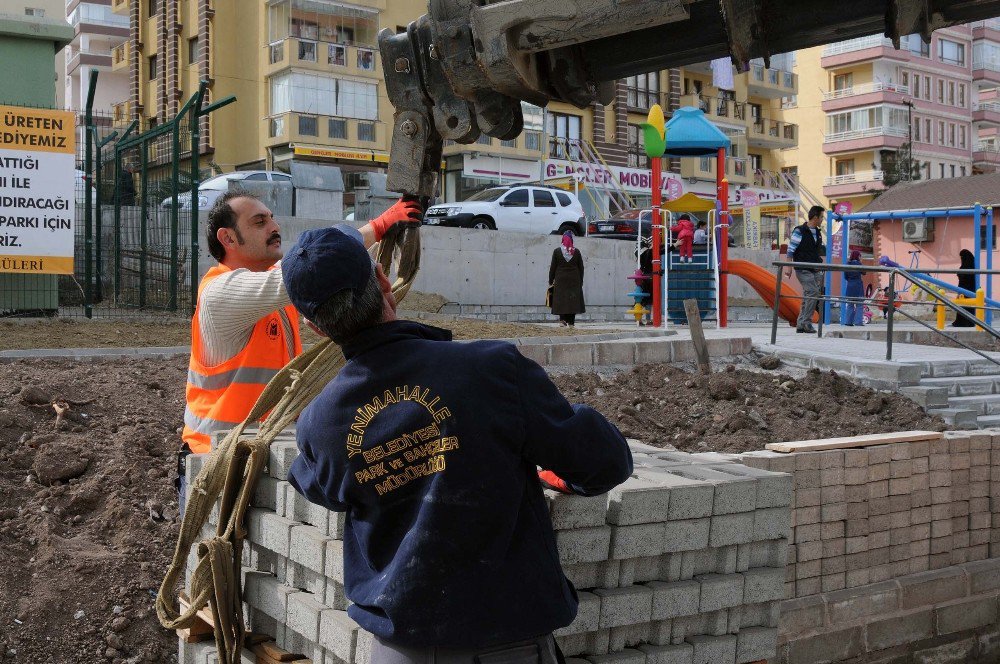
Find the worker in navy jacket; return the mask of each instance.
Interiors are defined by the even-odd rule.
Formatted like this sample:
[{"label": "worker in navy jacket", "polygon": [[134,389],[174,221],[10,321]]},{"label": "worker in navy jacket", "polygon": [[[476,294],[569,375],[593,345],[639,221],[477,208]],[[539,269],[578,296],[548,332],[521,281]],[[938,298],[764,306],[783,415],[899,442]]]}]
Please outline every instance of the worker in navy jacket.
[{"label": "worker in navy jacket", "polygon": [[342,346],[347,364],[299,418],[297,430],[299,453],[289,472],[289,482],[310,501],[347,514],[344,535],[345,584],[349,616],[376,637],[372,662],[491,661],[485,654],[502,653],[502,662],[557,662],[562,658],[550,633],[575,619],[577,595],[562,571],[540,478],[553,488],[582,495],[602,494],[630,477],[632,456],[621,433],[596,410],[567,402],[539,365],[523,357],[512,344],[497,342],[452,343],[450,331],[396,319],[390,283],[359,242],[337,228],[307,230],[283,260],[284,282],[292,302],[316,328]]}]

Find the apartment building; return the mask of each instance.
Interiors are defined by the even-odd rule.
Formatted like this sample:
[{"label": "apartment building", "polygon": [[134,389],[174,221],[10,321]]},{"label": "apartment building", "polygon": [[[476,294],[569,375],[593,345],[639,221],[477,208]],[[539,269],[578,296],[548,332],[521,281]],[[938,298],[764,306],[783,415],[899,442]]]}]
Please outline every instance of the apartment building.
[{"label": "apartment building", "polygon": [[129,37],[129,23],[127,18],[113,13],[110,0],[67,0],[60,8],[74,29],[74,40],[64,49],[65,69],[63,97],[65,108],[81,111],[85,108],[91,71],[96,70],[99,74],[93,108],[98,119],[110,116],[114,104],[128,94],[128,75],[120,71],[113,71],[113,52],[116,46]]},{"label": "apartment building", "polygon": [[[108,0],[116,14],[129,19],[129,37],[114,51],[113,70],[130,75],[128,90],[115,107],[118,122],[139,118],[145,128],[174,116],[202,79],[208,81],[209,102],[233,94],[239,101],[212,114],[202,128],[203,150],[218,169],[274,168],[286,171],[294,160],[318,161],[340,166],[349,191],[360,173],[384,170],[389,158],[393,109],[386,95],[376,37],[380,29],[402,30],[427,9],[421,0],[269,0]],[[796,128],[775,115],[781,99],[797,93],[796,75],[779,59],[767,70],[761,64],[733,77],[732,90],[715,88],[709,64],[632,77],[617,83],[615,102],[582,109],[555,102],[544,110],[524,104],[525,131],[514,140],[502,141],[484,136],[471,145],[446,144],[441,198],[458,201],[491,184],[528,180],[567,181],[567,174],[578,173],[595,214],[608,212],[608,197],[630,198],[629,204],[649,204],[649,172],[639,127],[652,103],[660,103],[668,114],[683,104],[699,105],[733,138],[734,148],[727,167],[735,203],[739,203],[744,191],[755,200],[788,199],[788,193],[764,188],[755,171],[774,167],[775,151],[796,145]],[[715,160],[688,159],[673,162],[668,177],[671,196],[690,191],[715,196]]]},{"label": "apartment building", "polygon": [[[18,16],[45,18],[61,18],[64,14],[65,0],[19,0],[17,1],[4,3],[0,11]],[[56,107],[64,108],[65,48],[58,51],[55,55],[55,80],[54,78]]]},{"label": "apartment building", "polygon": [[811,81],[782,112],[782,117],[799,125],[799,146],[781,154],[781,168],[797,175],[801,184],[827,204],[838,203],[856,210],[865,206],[876,193],[898,179],[914,178],[929,179],[958,177],[996,168],[996,130],[1000,116],[996,87],[1000,82],[1000,32],[995,20],[937,30],[928,45],[917,35],[902,37],[899,51],[883,36],[863,37],[797,52],[795,69],[801,80]]}]

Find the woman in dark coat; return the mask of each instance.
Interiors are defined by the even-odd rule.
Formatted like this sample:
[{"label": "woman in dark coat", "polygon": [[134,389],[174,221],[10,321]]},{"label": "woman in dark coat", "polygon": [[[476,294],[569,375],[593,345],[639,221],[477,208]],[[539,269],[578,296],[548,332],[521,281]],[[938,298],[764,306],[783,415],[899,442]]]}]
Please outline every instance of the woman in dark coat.
[{"label": "woman in dark coat", "polygon": [[567,231],[562,238],[562,246],[554,250],[550,266],[548,283],[552,289],[551,302],[551,314],[559,316],[561,326],[574,326],[575,316],[585,312],[583,289],[584,264],[580,251],[574,247],[573,232]]},{"label": "woman in dark coat", "polygon": [[[864,296],[863,277],[864,272],[854,271],[845,271],[844,276],[846,283],[845,296],[850,299],[844,304],[844,313],[841,324],[849,326],[863,326],[863,315],[864,305],[862,301]],[[850,253],[848,265],[858,266],[862,265],[860,251],[855,250]]]},{"label": "woman in dark coat", "polygon": [[[955,327],[974,327],[975,307],[963,307],[964,310],[970,314],[972,318],[968,318],[957,313],[955,319],[951,325]],[[958,287],[974,293],[976,292],[975,278],[975,274],[958,274]],[[968,250],[964,249],[960,251],[960,269],[976,269],[974,255]]]}]

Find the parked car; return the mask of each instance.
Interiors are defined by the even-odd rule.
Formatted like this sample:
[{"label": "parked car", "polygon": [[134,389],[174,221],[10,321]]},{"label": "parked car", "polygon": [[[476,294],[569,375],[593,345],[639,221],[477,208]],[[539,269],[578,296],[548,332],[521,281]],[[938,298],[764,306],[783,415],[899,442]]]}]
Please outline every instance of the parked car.
[{"label": "parked car", "polygon": [[86,179],[86,175],[84,171],[76,168],[74,173],[75,179],[75,199],[76,205],[81,206],[85,205],[86,198],[84,191],[89,189],[92,205],[96,205],[98,196],[95,184],[91,181],[88,186]]},{"label": "parked car", "polygon": [[586,231],[584,211],[580,202],[574,194],[554,187],[513,185],[493,187],[479,192],[462,202],[437,205],[430,207],[425,214],[423,223],[427,225],[553,234],[561,234],[568,230],[579,236],[584,235]]},{"label": "parked car", "polygon": [[[210,209],[218,198],[230,189],[230,182],[256,181],[291,182],[291,176],[281,172],[256,170],[258,171],[237,171],[216,176],[202,182],[199,187],[198,210]],[[178,210],[191,209],[191,196],[189,191],[178,194]],[[161,206],[168,209],[172,204],[172,196],[162,200]]]},{"label": "parked car", "polygon": [[642,236],[651,237],[651,227],[652,211],[648,210],[630,210],[624,211],[608,219],[595,220],[588,223],[587,235],[596,238],[627,240],[635,241],[637,236],[637,229],[641,222]]}]

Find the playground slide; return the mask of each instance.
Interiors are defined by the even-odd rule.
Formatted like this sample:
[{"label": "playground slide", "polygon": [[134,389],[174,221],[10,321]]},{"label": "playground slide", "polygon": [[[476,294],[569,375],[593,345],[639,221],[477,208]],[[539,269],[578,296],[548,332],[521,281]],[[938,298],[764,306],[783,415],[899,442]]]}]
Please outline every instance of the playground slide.
[{"label": "playground slide", "polygon": [[[769,306],[773,307],[775,296],[775,275],[764,268],[744,260],[730,259],[728,273],[741,278],[747,282]],[[781,291],[782,297],[779,308],[779,315],[791,325],[795,325],[800,311],[801,300],[792,298],[798,298],[801,294],[797,289],[783,282]],[[813,321],[818,322],[818,314],[813,314]]]}]

